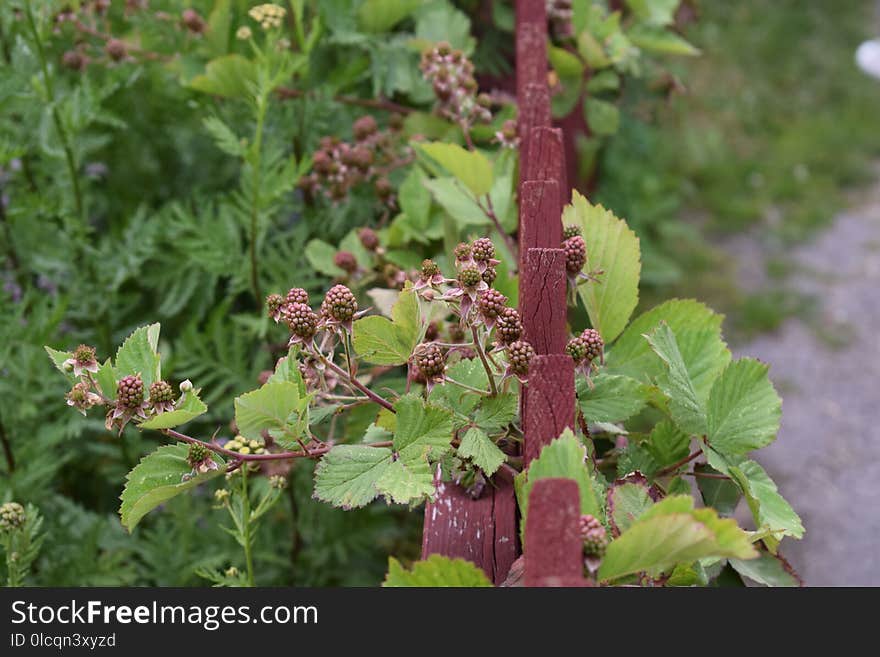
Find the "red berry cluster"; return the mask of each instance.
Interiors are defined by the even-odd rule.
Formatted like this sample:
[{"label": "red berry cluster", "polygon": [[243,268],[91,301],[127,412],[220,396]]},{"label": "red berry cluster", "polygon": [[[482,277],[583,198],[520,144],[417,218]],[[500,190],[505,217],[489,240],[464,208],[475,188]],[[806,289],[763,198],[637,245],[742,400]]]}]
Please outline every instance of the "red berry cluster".
[{"label": "red berry cluster", "polygon": [[491,100],[487,94],[478,94],[478,87],[474,74],[473,63],[459,50],[453,49],[449,43],[440,42],[433,48],[427,50],[423,53],[420,67],[424,78],[431,83],[438,102],[438,110],[443,116],[457,122],[462,122],[469,125],[479,122],[489,122],[491,118]]}]

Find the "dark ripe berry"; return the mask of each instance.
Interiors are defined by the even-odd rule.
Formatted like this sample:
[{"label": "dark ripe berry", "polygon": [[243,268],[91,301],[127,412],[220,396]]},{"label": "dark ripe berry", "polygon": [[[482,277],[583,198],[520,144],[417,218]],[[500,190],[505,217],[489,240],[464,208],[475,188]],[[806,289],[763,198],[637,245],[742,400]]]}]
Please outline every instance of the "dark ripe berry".
[{"label": "dark ripe berry", "polygon": [[497,270],[493,267],[487,267],[482,274],[482,278],[485,283],[491,286],[497,278]]},{"label": "dark ripe berry", "polygon": [[517,310],[512,308],[505,308],[498,317],[496,321],[495,328],[498,341],[502,344],[510,344],[520,339],[522,335],[523,328],[519,314]]},{"label": "dark ripe berry", "polygon": [[14,502],[8,502],[0,505],[0,532],[7,533],[18,529],[25,523],[26,517],[25,509],[21,504]]},{"label": "dark ripe berry", "polygon": [[414,362],[419,373],[427,379],[432,379],[441,376],[445,369],[445,357],[441,349],[436,344],[424,343],[417,346],[413,353]]},{"label": "dark ripe berry", "polygon": [[454,249],[454,255],[457,260],[462,261],[469,260],[472,256],[472,249],[470,245],[466,243],[459,243]]},{"label": "dark ripe berry", "polygon": [[117,402],[129,408],[136,408],[140,407],[144,400],[144,389],[143,382],[139,374],[135,375],[128,375],[119,380],[117,386]]},{"label": "dark ripe berry", "polygon": [[484,318],[495,319],[506,309],[508,298],[493,288],[480,293],[477,303],[479,312]]},{"label": "dark ripe berry", "polygon": [[355,296],[347,286],[339,284],[335,286],[328,291],[322,303],[321,308],[322,315],[338,322],[347,322],[351,321],[358,309],[358,305]]},{"label": "dark ripe berry", "polygon": [[583,235],[580,227],[573,224],[569,224],[564,227],[563,232],[563,241],[567,240],[573,237],[579,236]]},{"label": "dark ripe berry", "polygon": [[161,380],[151,383],[149,391],[149,400],[151,404],[171,402],[173,400],[174,392],[170,384],[165,381]]},{"label": "dark ripe berry", "polygon": [[379,246],[379,240],[378,236],[374,230],[368,227],[364,227],[358,230],[358,236],[361,243],[367,251],[375,251]]},{"label": "dark ripe berry", "polygon": [[376,180],[374,184],[374,188],[379,197],[384,200],[388,198],[393,193],[393,188],[387,177],[381,177]]},{"label": "dark ripe berry", "polygon": [[479,262],[485,262],[495,257],[495,248],[490,238],[478,238],[473,242],[471,250],[473,259]]},{"label": "dark ripe berry", "polygon": [[334,264],[344,271],[350,274],[354,273],[358,269],[358,264],[355,255],[348,251],[339,251],[334,256]]},{"label": "dark ripe berry", "polygon": [[276,315],[285,301],[281,295],[277,294],[269,294],[266,299],[266,305],[269,318],[275,318]]},{"label": "dark ripe berry", "polygon": [[302,288],[291,288],[286,295],[286,303],[298,303],[308,305],[309,303],[309,294]]},{"label": "dark ripe berry", "polygon": [[81,53],[75,50],[68,50],[62,56],[62,65],[71,70],[82,71],[87,66],[87,58]]},{"label": "dark ripe berry", "polygon": [[594,329],[586,329],[581,334],[578,339],[583,342],[585,349],[585,357],[589,362],[602,356],[604,348],[604,341],[599,332]]},{"label": "dark ripe berry", "polygon": [[587,254],[585,241],[581,236],[577,235],[567,239],[563,242],[563,246],[566,256],[566,268],[569,274],[575,275],[581,272],[586,262]]},{"label": "dark ripe berry", "polygon": [[193,33],[200,34],[204,31],[206,26],[205,22],[199,14],[194,9],[185,9],[182,14],[182,20],[187,29]]},{"label": "dark ripe berry", "polygon": [[288,326],[292,334],[303,340],[309,340],[314,336],[317,330],[318,318],[316,314],[310,307],[304,303],[286,303],[281,309],[281,318]]},{"label": "dark ripe berry", "polygon": [[378,127],[374,118],[369,115],[365,115],[356,120],[353,125],[353,131],[354,137],[358,140],[363,140],[376,133]]},{"label": "dark ripe berry", "polygon": [[425,336],[425,340],[430,342],[436,340],[439,336],[439,328],[437,322],[430,322],[426,328]]},{"label": "dark ripe berry", "polygon": [[472,289],[482,282],[482,278],[481,273],[477,267],[466,267],[459,272],[458,279],[460,286],[465,289]]},{"label": "dark ripe berry", "polygon": [[118,39],[111,39],[106,42],[105,50],[109,57],[115,61],[119,61],[125,58],[127,54],[127,48],[124,42]]},{"label": "dark ripe berry", "polygon": [[422,263],[421,272],[421,276],[426,279],[429,279],[434,276],[440,274],[440,269],[436,262],[430,259],[425,259]]},{"label": "dark ripe berry", "polygon": [[525,376],[528,374],[530,363],[535,354],[532,346],[526,341],[518,340],[508,345],[508,361],[511,369],[516,375]]},{"label": "dark ripe berry", "polygon": [[95,348],[84,344],[81,344],[74,350],[73,359],[80,363],[90,363],[96,360],[96,352]]},{"label": "dark ripe berry", "polygon": [[579,528],[580,534],[584,542],[584,553],[591,556],[602,557],[604,554],[608,544],[607,532],[601,522],[593,516],[588,514],[583,514],[579,521]]},{"label": "dark ripe berry", "polygon": [[210,457],[210,450],[202,445],[198,444],[190,444],[187,456],[187,461],[191,468],[196,468],[200,464]]}]

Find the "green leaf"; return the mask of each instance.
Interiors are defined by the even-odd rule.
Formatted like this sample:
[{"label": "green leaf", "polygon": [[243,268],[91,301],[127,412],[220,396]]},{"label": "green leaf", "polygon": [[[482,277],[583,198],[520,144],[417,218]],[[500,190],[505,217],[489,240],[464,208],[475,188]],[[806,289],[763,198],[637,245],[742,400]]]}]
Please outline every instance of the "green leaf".
[{"label": "green leaf", "polygon": [[775,440],[779,427],[781,415],[781,400],[767,376],[768,366],[753,359],[740,359],[728,365],[711,389],[708,404],[708,443],[723,455],[739,455],[766,446]]},{"label": "green leaf", "polygon": [[303,412],[303,400],[300,396],[298,384],[291,382],[268,382],[261,387],[234,399],[236,425],[241,435],[251,440],[261,440],[263,430],[283,432],[292,431],[291,414]]},{"label": "green leaf", "polygon": [[634,27],[628,32],[628,36],[634,45],[646,51],[657,53],[684,56],[695,56],[700,55],[700,50],[674,32],[662,28],[638,25]]},{"label": "green leaf", "polygon": [[477,41],[470,35],[471,23],[467,15],[448,2],[442,2],[426,3],[423,9],[418,13],[416,23],[416,45],[419,51],[423,51],[425,47],[443,41],[450,43],[452,47],[461,50],[468,56],[472,54]]},{"label": "green leaf", "polygon": [[713,509],[693,509],[693,498],[684,495],[667,497],[646,510],[637,521],[609,545],[598,572],[598,578],[603,581],[610,581],[644,571],[653,576],[669,571],[678,563],[688,564],[701,559],[713,557],[733,557],[741,559],[748,559],[758,556],[749,541],[748,535],[730,519],[720,519]]},{"label": "green leaf", "polygon": [[586,450],[570,429],[566,429],[559,438],[544,447],[538,457],[531,461],[527,470],[516,476],[516,492],[522,516],[522,527],[524,531],[527,516],[529,495],[535,481],[545,478],[567,478],[576,480],[580,493],[582,514],[589,514],[602,520],[605,516],[604,505],[597,492],[595,483],[586,462],[587,456]]},{"label": "green leaf", "polygon": [[208,408],[201,400],[198,396],[198,390],[194,389],[188,391],[183,395],[183,399],[179,402],[174,410],[161,413],[138,425],[141,429],[166,429],[175,427],[183,424],[207,412]]},{"label": "green leaf", "polygon": [[657,26],[669,25],[674,21],[675,13],[681,0],[626,0],[626,3],[632,11],[633,15],[638,21]]},{"label": "green leaf", "polygon": [[552,67],[560,77],[567,78],[579,77],[584,73],[584,65],[578,57],[565,49],[552,46],[548,47],[548,55],[550,63]]},{"label": "green leaf", "polygon": [[272,375],[267,379],[267,383],[291,382],[297,385],[300,398],[307,396],[307,390],[297,361],[299,350],[298,346],[293,346],[288,350],[288,354],[278,360]]},{"label": "green leaf", "polygon": [[643,477],[636,480],[621,479],[616,481],[609,489],[607,495],[607,510],[609,522],[618,534],[625,532],[654,504],[649,487]]},{"label": "green leaf", "polygon": [[600,205],[591,205],[584,196],[574,190],[571,204],[566,206],[563,213],[564,225],[574,224],[580,227],[587,247],[588,260],[587,267],[593,270],[603,270],[599,283],[589,282],[579,286],[579,292],[589,315],[592,326],[598,330],[608,345],[623,331],[638,301],[638,286],[641,267],[639,240],[626,224]]},{"label": "green leaf", "polygon": [[[703,502],[706,506],[716,509],[721,516],[732,516],[742,496],[740,488],[733,480],[710,477],[696,477],[696,482],[700,491]],[[705,464],[696,464],[693,471],[700,474],[719,475],[719,471]]]},{"label": "green leaf", "polygon": [[115,371],[117,378],[135,374],[140,374],[144,384],[144,390],[148,391],[151,384],[161,378],[160,367],[160,359],[157,350],[160,325],[157,323],[142,327],[133,332],[118,349],[115,360]]},{"label": "green leaf", "polygon": [[430,192],[424,184],[426,178],[419,166],[413,166],[398,190],[398,197],[401,210],[406,215],[413,226],[424,231],[429,227],[432,198]]},{"label": "green leaf", "polygon": [[616,104],[608,101],[593,97],[588,97],[584,103],[584,115],[591,132],[598,136],[608,136],[616,134],[619,128],[620,120],[620,113]]},{"label": "green leaf", "polygon": [[241,141],[232,131],[227,124],[217,117],[212,116],[203,120],[203,124],[214,140],[216,146],[222,151],[235,157],[243,157],[246,150]]},{"label": "green leaf", "polygon": [[771,587],[799,587],[803,585],[801,581],[794,572],[786,561],[781,557],[762,550],[758,558],[749,560],[730,559],[729,563],[739,574],[759,584]]},{"label": "green leaf", "polygon": [[338,277],[344,274],[343,270],[338,267],[334,264],[334,258],[338,250],[333,246],[319,239],[316,238],[311,240],[306,244],[304,253],[307,260],[313,269],[329,277]]},{"label": "green leaf", "polygon": [[471,459],[473,463],[483,470],[487,476],[493,475],[507,459],[505,455],[481,428],[471,427],[465,434],[457,450],[459,456]]},{"label": "green leaf", "polygon": [[394,405],[397,415],[397,421],[393,444],[394,449],[406,464],[416,460],[424,460],[426,456],[432,459],[440,458],[449,448],[452,440],[453,425],[451,412],[442,407],[424,402],[419,395],[412,393],[399,398]]},{"label": "green leaf", "polygon": [[400,292],[397,302],[391,307],[392,320],[376,315],[365,317],[353,323],[354,332],[353,339],[355,351],[363,359],[369,362],[382,365],[402,365],[408,361],[421,336],[422,331],[420,311],[416,292],[409,287]]},{"label": "green leaf", "polygon": [[493,182],[492,165],[486,157],[478,151],[469,151],[458,145],[449,143],[434,142],[430,143],[417,144],[419,150],[436,162],[468,188],[475,198],[489,193],[492,188]]},{"label": "green leaf", "polygon": [[245,98],[252,95],[254,85],[257,78],[257,68],[251,61],[238,54],[230,54],[219,57],[208,62],[204,74],[194,77],[189,84],[192,88],[207,94],[229,98]]},{"label": "green leaf", "polygon": [[[461,416],[468,416],[482,400],[481,396],[449,383],[433,387],[429,397],[429,401],[443,405]],[[448,376],[456,381],[474,388],[485,390],[488,385],[488,379],[484,368],[479,360],[475,359],[463,359],[449,366],[447,370]]]},{"label": "green leaf", "polygon": [[612,70],[605,70],[597,73],[590,78],[586,85],[587,92],[591,94],[596,94],[608,91],[617,91],[620,87],[620,78],[618,74]]},{"label": "green leaf", "polygon": [[63,363],[67,360],[73,358],[73,352],[65,352],[56,350],[48,346],[43,346],[58,371],[62,373],[68,380],[73,381],[74,377],[71,371],[65,370]]},{"label": "green leaf", "polygon": [[492,585],[483,571],[471,562],[463,559],[451,559],[434,553],[426,559],[413,564],[412,570],[407,570],[393,557],[389,558],[389,569],[382,587],[491,587]]},{"label": "green leaf", "polygon": [[578,52],[592,70],[598,70],[610,66],[612,62],[607,56],[601,43],[588,30],[584,30],[579,35],[577,41]]},{"label": "green leaf", "polygon": [[429,190],[433,198],[460,227],[487,225],[490,221],[469,194],[466,189],[453,178],[434,178],[424,182],[425,187]]},{"label": "green leaf", "polygon": [[706,410],[699,399],[681,355],[674,333],[664,321],[646,338],[657,355],[667,364],[668,370],[667,377],[660,382],[660,387],[669,398],[670,413],[678,426],[687,433],[701,436],[707,434],[707,425]]},{"label": "green leaf", "polygon": [[387,32],[413,12],[421,4],[421,0],[365,0],[358,10],[358,21],[361,28],[368,33],[378,33]]},{"label": "green leaf", "polygon": [[386,497],[387,501],[399,504],[414,504],[433,496],[435,490],[430,465],[424,460],[416,460],[406,463],[397,459],[386,466],[375,484],[378,492]]},{"label": "green leaf", "polygon": [[119,510],[122,523],[130,533],[143,516],[159,505],[181,493],[223,473],[225,469],[223,460],[214,453],[211,458],[219,465],[218,469],[192,476],[193,471],[187,460],[188,446],[183,444],[162,445],[155,451],[141,459],[139,463],[127,476],[127,482],[120,498],[122,503]]},{"label": "green leaf", "polygon": [[340,445],[332,448],[320,461],[315,470],[315,479],[314,496],[319,500],[347,509],[362,507],[372,501],[378,494],[377,483],[391,463],[392,453],[390,449],[360,445]]},{"label": "green leaf", "polygon": [[648,400],[648,390],[645,385],[631,378],[617,375],[608,375],[603,370],[591,379],[595,387],[591,388],[582,376],[577,379],[577,394],[579,407],[588,422],[621,422],[635,415],[643,409]]},{"label": "green leaf", "polygon": [[115,398],[116,394],[117,383],[116,374],[109,357],[99,368],[97,373],[95,373],[95,380],[100,391],[104,396],[110,399]]},{"label": "green leaf", "polygon": [[680,430],[671,420],[664,420],[655,425],[645,444],[645,446],[660,468],[672,465],[687,456],[689,452],[690,435]]},{"label": "green leaf", "polygon": [[497,396],[483,399],[474,417],[474,423],[485,430],[499,429],[507,426],[518,417],[519,409],[519,397],[512,393],[502,393]]}]

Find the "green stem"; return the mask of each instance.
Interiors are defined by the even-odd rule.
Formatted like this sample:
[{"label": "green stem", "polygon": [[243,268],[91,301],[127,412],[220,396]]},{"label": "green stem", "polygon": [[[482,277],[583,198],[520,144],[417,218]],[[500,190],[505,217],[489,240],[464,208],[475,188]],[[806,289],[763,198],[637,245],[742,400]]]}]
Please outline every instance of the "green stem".
[{"label": "green stem", "polygon": [[84,207],[77,172],[77,168],[69,137],[65,129],[57,108],[54,90],[43,46],[33,15],[30,0],[25,3],[26,16],[30,30],[33,36],[45,83],[46,92],[51,109],[52,119],[62,145],[72,185],[76,213],[84,228],[85,222]]},{"label": "green stem", "polygon": [[12,534],[8,533],[4,541],[4,548],[6,557],[7,577],[7,586],[10,588],[21,586],[18,578],[18,569],[14,564],[12,544]]},{"label": "green stem", "polygon": [[242,519],[241,528],[246,564],[248,586],[254,587],[254,573],[251,544],[251,518],[250,503],[248,489],[248,467],[245,463],[241,471],[242,487],[241,491],[242,497]]},{"label": "green stem", "polygon": [[490,396],[495,398],[498,394],[494,374],[488,362],[482,342],[479,338],[476,325],[471,327],[474,345],[486,372],[490,387]]}]

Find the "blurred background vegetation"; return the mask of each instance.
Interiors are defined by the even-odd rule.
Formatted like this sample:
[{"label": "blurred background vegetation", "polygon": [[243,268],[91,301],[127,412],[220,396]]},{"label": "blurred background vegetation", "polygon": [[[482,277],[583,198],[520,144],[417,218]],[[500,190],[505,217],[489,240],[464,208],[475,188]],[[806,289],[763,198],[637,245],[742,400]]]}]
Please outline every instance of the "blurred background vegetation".
[{"label": "blurred background vegetation", "polygon": [[[218,526],[209,490],[177,498],[128,537],[116,516],[117,498],[126,473],[157,441],[130,429],[119,439],[105,431],[100,417],[83,418],[63,405],[64,386],[42,349],[45,343],[66,349],[87,341],[105,356],[136,326],[161,320],[166,371],[201,385],[212,411],[204,430],[229,421],[232,397],[255,386],[259,373],[271,364],[259,302],[250,295],[239,211],[229,197],[243,175],[239,162],[220,152],[202,122],[212,114],[245,131],[251,117],[237,105],[218,102],[179,83],[202,68],[206,55],[185,31],[142,33],[143,44],[183,54],[171,65],[89,67],[87,74],[59,67],[63,54],[75,45],[70,33],[47,26],[41,44],[53,83],[54,105],[36,80],[44,67],[19,1],[0,5],[0,193],[3,290],[0,299],[0,432],[8,450],[0,461],[0,499],[34,503],[45,515],[48,537],[29,583],[40,585],[204,585],[193,570],[223,566],[238,560],[238,546]],[[880,85],[856,71],[852,52],[870,34],[876,3],[870,0],[815,1],[701,0],[683,33],[702,55],[661,62],[675,90],[658,103],[657,76],[627,79],[621,98],[620,130],[592,154],[592,197],[626,219],[643,240],[643,305],[672,296],[698,296],[728,314],[727,330],[740,338],[775,328],[786,315],[806,312],[810,304],[786,291],[786,246],[818,231],[846,204],[850,191],[872,180],[872,165],[880,153]],[[415,556],[419,549],[421,514],[376,505],[356,512],[338,511],[310,500],[310,464],[299,462],[292,471],[287,504],[278,504],[258,543],[259,584],[375,585],[385,573],[387,555]],[[320,9],[334,37],[320,47],[319,66],[303,84],[309,96],[273,105],[266,137],[304,159],[325,134],[347,134],[363,108],[334,102],[323,83],[327,77],[362,97],[404,88],[396,42],[368,41],[370,71],[345,66],[354,0],[327,0]],[[369,194],[336,207],[304,208],[298,198],[282,201],[281,221],[269,226],[261,243],[262,285],[266,291],[284,290],[296,283],[317,292],[329,279],[311,268],[300,247],[313,236],[335,244],[352,228],[368,223],[376,212]],[[738,287],[733,263],[720,247],[734,235],[754,236],[769,251],[767,287],[747,293]],[[52,128],[54,108],[61,112],[82,176],[90,221],[79,225],[63,151]],[[503,45],[504,30],[485,34],[474,59],[486,73],[505,68],[492,44]],[[214,2],[151,1],[151,9],[176,15],[191,4],[207,16]],[[460,14],[448,12],[444,29],[461,30]],[[476,11],[474,2],[461,2],[461,10]],[[413,83],[409,97],[424,93]]]}]

